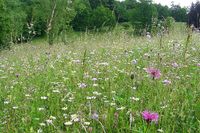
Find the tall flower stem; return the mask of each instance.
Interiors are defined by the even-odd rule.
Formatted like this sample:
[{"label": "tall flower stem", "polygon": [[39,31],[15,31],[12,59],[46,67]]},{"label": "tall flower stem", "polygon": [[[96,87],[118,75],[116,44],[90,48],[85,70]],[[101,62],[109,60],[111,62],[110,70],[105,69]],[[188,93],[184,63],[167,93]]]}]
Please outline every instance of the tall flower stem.
[{"label": "tall flower stem", "polygon": [[192,30],[189,26],[188,31],[188,33],[186,42],[183,55],[185,62],[186,60],[186,56],[189,44],[191,42],[192,36]]}]

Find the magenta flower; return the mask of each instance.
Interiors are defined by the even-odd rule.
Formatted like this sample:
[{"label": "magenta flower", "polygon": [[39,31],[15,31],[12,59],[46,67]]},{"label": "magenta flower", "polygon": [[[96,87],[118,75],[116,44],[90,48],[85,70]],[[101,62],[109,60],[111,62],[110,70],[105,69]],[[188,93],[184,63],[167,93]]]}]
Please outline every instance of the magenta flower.
[{"label": "magenta flower", "polygon": [[143,119],[147,122],[149,122],[147,123],[153,122],[157,123],[159,118],[159,114],[157,113],[152,112],[148,111],[143,111],[142,114]]},{"label": "magenta flower", "polygon": [[147,68],[146,71],[152,78],[153,76],[153,79],[159,79],[161,75],[161,73],[159,69],[151,68]]}]

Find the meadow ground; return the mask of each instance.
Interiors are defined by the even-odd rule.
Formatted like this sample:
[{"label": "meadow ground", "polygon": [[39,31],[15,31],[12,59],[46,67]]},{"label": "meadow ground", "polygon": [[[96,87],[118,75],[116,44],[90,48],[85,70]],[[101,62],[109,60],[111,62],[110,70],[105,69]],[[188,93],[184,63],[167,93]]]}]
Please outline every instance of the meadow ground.
[{"label": "meadow ground", "polygon": [[68,39],[68,45],[56,44],[50,47],[43,41],[35,41],[31,44],[24,44],[15,46],[9,51],[2,51],[0,55],[0,132],[5,132],[9,133],[18,132],[34,133],[49,132],[67,133],[78,132],[89,132],[99,133],[104,132],[113,133],[120,132],[147,133],[160,132],[169,133],[200,132],[200,35],[194,32],[186,50],[187,33],[184,26],[176,27],[174,32],[163,37],[162,46],[160,48],[160,38],[134,37],[123,31],[116,31],[100,34],[95,34],[85,33],[77,35],[71,35]]}]

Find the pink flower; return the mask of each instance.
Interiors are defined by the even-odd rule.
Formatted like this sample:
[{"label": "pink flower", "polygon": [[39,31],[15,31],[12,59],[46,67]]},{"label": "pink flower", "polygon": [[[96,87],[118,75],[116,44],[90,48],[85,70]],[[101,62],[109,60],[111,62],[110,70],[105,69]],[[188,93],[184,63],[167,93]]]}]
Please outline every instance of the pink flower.
[{"label": "pink flower", "polygon": [[197,66],[200,67],[200,63],[198,63]]},{"label": "pink flower", "polygon": [[161,75],[161,73],[159,69],[151,68],[147,68],[146,71],[152,78],[153,76],[153,79],[159,79]]},{"label": "pink flower", "polygon": [[152,112],[148,111],[143,111],[142,114],[143,119],[147,122],[149,123],[150,122],[156,122],[157,123],[159,118],[159,114],[157,113]]}]

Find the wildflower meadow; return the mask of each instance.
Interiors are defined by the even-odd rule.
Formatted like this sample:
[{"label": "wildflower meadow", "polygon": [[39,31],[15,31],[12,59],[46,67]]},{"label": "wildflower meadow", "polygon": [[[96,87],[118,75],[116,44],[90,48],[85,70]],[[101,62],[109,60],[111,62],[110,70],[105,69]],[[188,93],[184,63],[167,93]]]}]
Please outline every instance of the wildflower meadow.
[{"label": "wildflower meadow", "polygon": [[15,45],[9,50],[0,51],[0,132],[5,133],[82,133],[116,133],[120,132],[129,133],[196,133],[200,132],[200,34],[195,32],[188,35],[187,29],[185,25],[179,24],[173,32],[162,36],[149,37],[143,36],[133,36],[122,30],[115,30],[104,33],[74,33],[68,36],[68,43],[65,45],[58,43],[52,46],[47,44],[43,39],[38,39],[28,43]]}]

